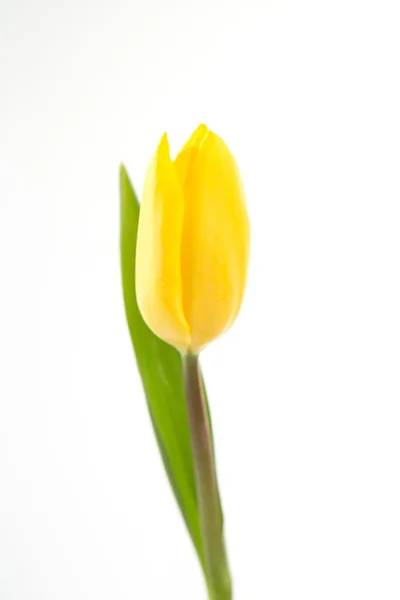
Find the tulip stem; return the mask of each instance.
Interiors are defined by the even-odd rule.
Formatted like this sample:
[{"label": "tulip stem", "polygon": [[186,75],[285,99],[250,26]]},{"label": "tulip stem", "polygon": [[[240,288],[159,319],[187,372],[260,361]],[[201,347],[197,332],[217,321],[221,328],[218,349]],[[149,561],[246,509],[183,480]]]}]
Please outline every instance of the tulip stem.
[{"label": "tulip stem", "polygon": [[197,492],[199,509],[200,525],[203,548],[204,569],[207,582],[210,600],[232,600],[232,587],[223,535],[221,513],[213,446],[208,415],[204,395],[198,355],[186,354],[183,357],[183,366],[186,398],[187,404]]}]

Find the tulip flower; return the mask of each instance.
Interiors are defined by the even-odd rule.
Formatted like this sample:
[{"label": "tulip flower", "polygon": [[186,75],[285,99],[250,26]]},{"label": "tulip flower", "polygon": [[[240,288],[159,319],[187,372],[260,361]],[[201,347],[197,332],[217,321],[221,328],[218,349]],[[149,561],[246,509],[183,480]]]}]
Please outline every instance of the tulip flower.
[{"label": "tulip flower", "polygon": [[139,213],[137,201],[125,171],[121,170],[121,252],[124,296],[128,322],[155,432],[168,475],[198,555],[204,573],[210,600],[232,600],[232,586],[224,540],[221,505],[216,474],[215,457],[208,406],[198,355],[205,346],[228,330],[236,318],[243,299],[248,267],[250,239],[249,222],[242,183],[236,161],[223,140],[204,125],[199,125],[175,159],[171,159],[167,134],[163,135],[147,170]]},{"label": "tulip flower", "polygon": [[167,134],[163,135],[146,174],[141,203],[136,251],[136,286],[139,309],[149,328],[160,338],[185,352],[196,353],[227,330],[233,323],[238,313],[244,293],[248,265],[250,240],[249,223],[243,188],[236,161],[223,140],[204,125],[200,125],[185,144],[175,160],[171,160]]}]

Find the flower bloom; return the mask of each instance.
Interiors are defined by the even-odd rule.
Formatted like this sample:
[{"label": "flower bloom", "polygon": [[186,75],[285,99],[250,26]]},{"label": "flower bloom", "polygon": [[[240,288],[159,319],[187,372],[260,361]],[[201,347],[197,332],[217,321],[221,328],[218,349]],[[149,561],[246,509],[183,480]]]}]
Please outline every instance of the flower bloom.
[{"label": "flower bloom", "polygon": [[167,134],[163,135],[146,173],[141,203],[137,241],[136,266],[136,290],[139,309],[149,328],[159,337],[184,352],[197,352],[228,329],[236,318],[243,298],[249,261],[250,231],[244,192],[236,161],[223,140],[201,124],[183,147],[174,161],[171,160]]}]

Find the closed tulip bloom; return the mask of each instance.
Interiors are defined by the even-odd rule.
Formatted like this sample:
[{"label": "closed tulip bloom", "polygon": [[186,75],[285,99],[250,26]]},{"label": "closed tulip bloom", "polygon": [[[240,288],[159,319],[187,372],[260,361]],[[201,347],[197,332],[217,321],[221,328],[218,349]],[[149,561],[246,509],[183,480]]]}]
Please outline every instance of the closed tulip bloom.
[{"label": "closed tulip bloom", "polygon": [[222,139],[201,124],[184,146],[174,161],[171,160],[167,134],[163,135],[146,174],[141,203],[137,242],[136,267],[136,289],[139,308],[146,323],[157,336],[184,352],[197,352],[228,329],[236,318],[243,298],[248,267],[250,240],[249,222],[242,183],[235,159]]}]

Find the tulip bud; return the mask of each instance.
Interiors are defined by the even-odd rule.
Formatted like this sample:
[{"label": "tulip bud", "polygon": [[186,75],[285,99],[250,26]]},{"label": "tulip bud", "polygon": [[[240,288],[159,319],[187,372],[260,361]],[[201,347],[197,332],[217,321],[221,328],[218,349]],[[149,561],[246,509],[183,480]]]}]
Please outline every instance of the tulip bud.
[{"label": "tulip bud", "polygon": [[236,161],[223,140],[201,124],[184,146],[174,161],[171,160],[167,134],[163,135],[146,174],[141,203],[138,231],[136,261],[136,283],[138,306],[147,325],[159,337],[184,352],[196,353],[210,342],[222,334],[232,325],[239,311],[245,288],[249,256],[250,232],[244,192]]}]

